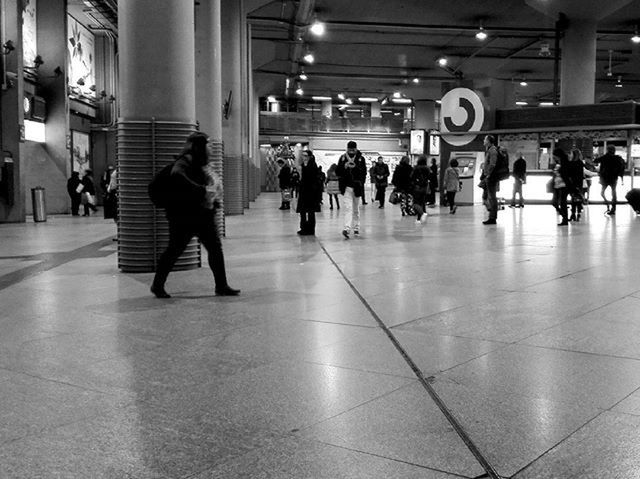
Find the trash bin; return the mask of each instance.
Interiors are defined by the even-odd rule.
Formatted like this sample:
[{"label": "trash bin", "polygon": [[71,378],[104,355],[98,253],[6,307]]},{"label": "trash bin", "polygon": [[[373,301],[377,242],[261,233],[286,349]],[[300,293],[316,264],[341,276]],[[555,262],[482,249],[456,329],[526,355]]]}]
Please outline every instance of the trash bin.
[{"label": "trash bin", "polygon": [[33,213],[34,222],[45,222],[47,219],[46,208],[45,193],[45,189],[39,186],[31,189]]}]

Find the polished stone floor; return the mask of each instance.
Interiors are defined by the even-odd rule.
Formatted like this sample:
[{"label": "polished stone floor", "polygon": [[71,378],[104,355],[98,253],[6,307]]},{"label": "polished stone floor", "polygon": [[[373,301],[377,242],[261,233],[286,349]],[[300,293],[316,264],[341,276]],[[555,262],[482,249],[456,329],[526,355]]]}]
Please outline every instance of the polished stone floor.
[{"label": "polished stone floor", "polygon": [[278,210],[278,195],[265,192],[243,216],[229,217],[224,245],[230,284],[243,289],[240,298],[215,297],[209,269],[173,273],[166,287],[174,298],[162,301],[149,295],[150,274],[121,274],[117,269],[113,222],[99,218],[50,217],[46,223],[0,224],[0,478],[417,478],[434,479],[478,477],[640,479],[640,219],[624,204],[615,218],[604,217],[601,205],[590,205],[583,222],[559,229],[554,211],[547,205],[500,211],[498,226],[482,226],[482,207],[460,207],[456,215],[434,208],[425,225],[416,225],[413,218],[401,218],[397,207],[364,206],[361,235],[345,241],[338,212],[326,208],[319,216],[316,237],[297,237],[297,215]]}]

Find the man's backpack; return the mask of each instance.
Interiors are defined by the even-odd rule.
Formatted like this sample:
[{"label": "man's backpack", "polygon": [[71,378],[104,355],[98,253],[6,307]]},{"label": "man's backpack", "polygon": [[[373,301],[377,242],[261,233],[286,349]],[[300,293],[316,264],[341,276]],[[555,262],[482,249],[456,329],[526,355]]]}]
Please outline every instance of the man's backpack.
[{"label": "man's backpack", "polygon": [[171,172],[175,163],[175,161],[163,167],[160,171],[158,171],[148,185],[148,193],[152,202],[156,208],[165,208],[169,205],[172,190],[171,179]]},{"label": "man's backpack", "polygon": [[508,152],[505,148],[501,146],[496,146],[497,154],[497,158],[495,167],[491,175],[491,179],[494,181],[502,181],[508,179],[510,175],[509,168],[509,157]]}]

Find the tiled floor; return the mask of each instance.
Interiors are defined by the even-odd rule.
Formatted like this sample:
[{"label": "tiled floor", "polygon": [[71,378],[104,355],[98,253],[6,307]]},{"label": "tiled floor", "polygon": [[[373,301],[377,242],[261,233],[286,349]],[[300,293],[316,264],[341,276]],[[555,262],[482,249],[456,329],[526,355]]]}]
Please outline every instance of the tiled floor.
[{"label": "tiled floor", "polygon": [[46,223],[0,224],[0,478],[474,478],[478,477],[640,479],[640,221],[625,204],[614,219],[603,216],[603,206],[590,205],[584,222],[559,229],[551,206],[533,206],[500,212],[498,226],[482,226],[482,207],[460,207],[454,217],[444,209],[432,209],[426,225],[417,226],[413,218],[401,218],[396,207],[365,206],[361,237],[344,240],[339,212],[326,209],[319,217],[316,237],[298,237],[296,214],[277,210],[278,195],[266,192],[241,216],[227,218],[226,259],[231,286],[243,288],[240,298],[215,298],[209,269],[171,274],[167,288],[174,298],[160,301],[149,294],[150,274],[124,274],[117,271],[113,222],[99,218],[50,217]]}]

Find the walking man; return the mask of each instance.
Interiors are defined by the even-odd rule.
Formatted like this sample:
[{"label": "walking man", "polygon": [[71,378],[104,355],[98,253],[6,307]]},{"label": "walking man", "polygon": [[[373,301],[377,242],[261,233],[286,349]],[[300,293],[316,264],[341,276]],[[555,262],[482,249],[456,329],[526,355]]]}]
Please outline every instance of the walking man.
[{"label": "walking man", "polygon": [[344,220],[343,236],[348,239],[351,232],[358,236],[360,226],[359,203],[359,199],[364,193],[364,184],[367,172],[365,159],[357,148],[357,144],[354,140],[347,143],[347,150],[340,158],[337,165],[336,172],[339,178],[339,184],[340,192],[344,198],[343,202],[345,211]]},{"label": "walking man", "polygon": [[[616,190],[618,177],[623,181],[623,177],[625,168],[625,161],[618,155],[616,155],[616,149],[614,145],[608,145],[606,154],[594,160],[594,164],[600,164],[599,177],[600,175],[600,183],[602,187],[601,191],[601,195],[606,204],[607,210],[605,214],[612,216],[616,214],[617,196]],[[605,192],[609,186],[611,189],[611,208],[609,202],[606,197]]]}]

